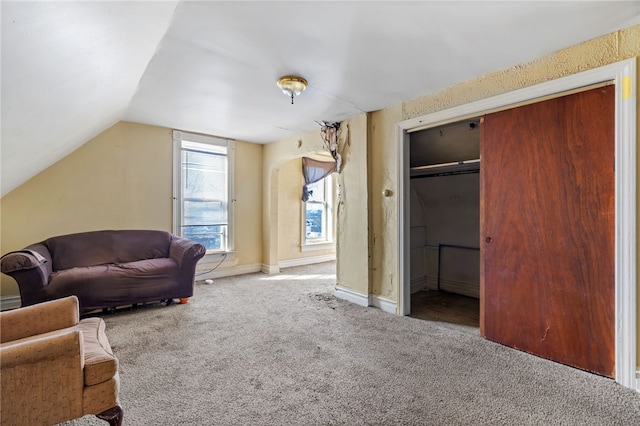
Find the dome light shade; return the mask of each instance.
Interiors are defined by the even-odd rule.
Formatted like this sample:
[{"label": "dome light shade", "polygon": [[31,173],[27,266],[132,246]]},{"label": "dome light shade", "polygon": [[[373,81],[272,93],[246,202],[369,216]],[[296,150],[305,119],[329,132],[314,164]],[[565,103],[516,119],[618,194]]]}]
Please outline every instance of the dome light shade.
[{"label": "dome light shade", "polygon": [[283,93],[291,98],[291,103],[293,104],[294,97],[300,95],[306,88],[308,83],[304,78],[290,75],[281,77],[277,82],[277,86],[281,89]]}]

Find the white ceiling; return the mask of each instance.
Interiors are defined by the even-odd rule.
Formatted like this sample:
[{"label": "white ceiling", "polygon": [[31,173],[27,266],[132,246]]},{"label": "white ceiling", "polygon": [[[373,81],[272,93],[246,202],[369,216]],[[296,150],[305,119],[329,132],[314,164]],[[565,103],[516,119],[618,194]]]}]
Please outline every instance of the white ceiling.
[{"label": "white ceiling", "polygon": [[[519,64],[613,31],[640,23],[640,1],[525,2],[445,1],[397,2],[349,2],[141,1],[13,2],[2,0],[2,99],[1,184],[2,196],[121,119],[265,144],[316,128],[318,120],[339,121],[366,111],[373,111],[443,89],[451,85]],[[284,74],[298,74],[309,80],[309,88],[291,104],[274,83]]]}]

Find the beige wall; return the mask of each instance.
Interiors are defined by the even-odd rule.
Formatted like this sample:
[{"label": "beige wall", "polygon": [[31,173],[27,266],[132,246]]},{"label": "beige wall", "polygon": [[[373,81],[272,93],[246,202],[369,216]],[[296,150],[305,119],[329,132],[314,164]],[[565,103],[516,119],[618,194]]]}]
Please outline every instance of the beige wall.
[{"label": "beige wall", "polygon": [[279,207],[278,224],[278,260],[294,259],[303,254],[301,251],[301,210],[300,191],[303,181],[301,169],[301,159],[298,158],[285,163],[279,168],[278,183],[278,203]]},{"label": "beige wall", "polygon": [[[1,251],[5,253],[56,235],[100,229],[158,229],[172,231],[172,131],[166,128],[123,122],[119,122],[2,198],[1,237]],[[262,258],[261,244],[261,212],[262,146],[236,141],[236,247],[237,251],[236,264],[260,263]],[[3,274],[1,280],[2,296],[17,294],[18,290],[14,280]]]},{"label": "beige wall", "polygon": [[277,271],[278,267],[278,261],[283,259],[279,253],[280,246],[279,241],[278,224],[280,220],[280,209],[286,209],[287,205],[279,206],[280,168],[288,162],[306,155],[323,151],[323,144],[319,130],[307,132],[298,136],[274,142],[264,146],[263,155],[263,174],[262,191],[263,195],[262,238],[263,260],[266,270]]},{"label": "beige wall", "polygon": [[337,242],[337,284],[342,287],[349,288],[367,296],[371,292],[370,283],[370,262],[368,238],[369,230],[369,207],[368,172],[368,114],[362,114],[344,122],[341,125],[338,150],[342,156],[342,169],[338,176],[337,213]]},{"label": "beige wall", "polygon": [[[369,293],[368,222],[367,159],[367,114],[363,114],[342,122],[339,134],[339,150],[343,159],[343,169],[337,176],[337,192],[336,249],[338,262],[337,273],[337,284],[365,294]],[[280,257],[279,253],[278,222],[285,206],[280,204],[278,193],[280,170],[287,162],[305,155],[324,151],[324,146],[318,129],[304,134],[265,145],[263,161],[263,194],[265,198],[263,208],[263,252],[266,271],[276,271]]]},{"label": "beige wall", "polygon": [[[398,142],[397,123],[402,121],[402,110],[400,105],[370,114],[369,130],[370,134],[369,158],[370,228],[369,240],[371,253],[371,293],[397,302],[399,269],[398,256],[398,231],[397,227],[398,215],[396,198],[399,191],[399,183],[397,177],[397,146]],[[390,189],[390,196],[383,196],[383,189]]]},{"label": "beige wall", "polygon": [[302,251],[301,245],[302,241],[302,214],[303,216],[301,197],[304,180],[302,173],[302,162],[300,157],[285,163],[279,168],[278,183],[278,200],[279,212],[277,220],[278,224],[278,261],[309,258],[314,257],[335,255],[335,249],[329,249]]},{"label": "beige wall", "polygon": [[[262,188],[262,163],[263,145],[237,141],[235,141],[234,205],[235,259],[229,266],[253,265],[262,264],[262,247],[261,243],[262,233],[262,205],[263,201]],[[203,262],[198,265],[198,269],[207,269],[209,265]]]}]

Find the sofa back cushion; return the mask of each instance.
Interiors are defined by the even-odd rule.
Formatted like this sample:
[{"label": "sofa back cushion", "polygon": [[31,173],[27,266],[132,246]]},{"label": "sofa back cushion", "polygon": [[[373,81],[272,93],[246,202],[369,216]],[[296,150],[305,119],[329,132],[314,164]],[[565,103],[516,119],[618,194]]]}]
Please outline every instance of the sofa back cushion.
[{"label": "sofa back cushion", "polygon": [[169,232],[152,230],[106,230],[72,234],[53,237],[42,242],[47,246],[52,257],[53,271],[57,271],[79,267],[118,263],[123,263],[141,260],[168,257],[170,244],[172,236]]}]

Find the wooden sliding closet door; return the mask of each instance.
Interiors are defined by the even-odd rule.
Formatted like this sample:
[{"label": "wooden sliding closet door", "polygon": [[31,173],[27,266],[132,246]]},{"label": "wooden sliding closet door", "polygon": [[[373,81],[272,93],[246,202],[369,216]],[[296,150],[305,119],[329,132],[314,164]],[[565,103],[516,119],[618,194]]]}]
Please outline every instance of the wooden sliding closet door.
[{"label": "wooden sliding closet door", "polygon": [[481,334],[490,340],[562,363],[610,377],[614,376],[615,367],[614,246],[614,86],[610,85],[488,115],[482,123],[481,159]]}]

